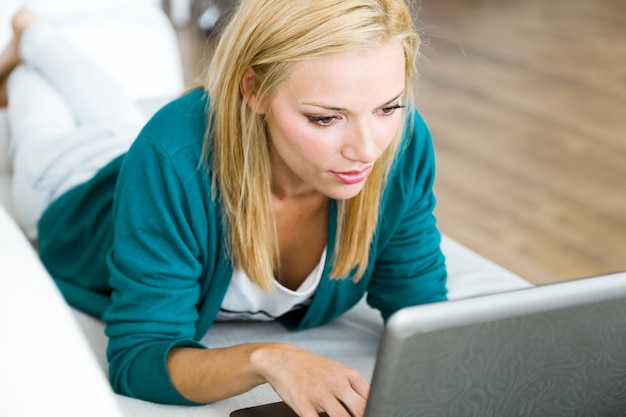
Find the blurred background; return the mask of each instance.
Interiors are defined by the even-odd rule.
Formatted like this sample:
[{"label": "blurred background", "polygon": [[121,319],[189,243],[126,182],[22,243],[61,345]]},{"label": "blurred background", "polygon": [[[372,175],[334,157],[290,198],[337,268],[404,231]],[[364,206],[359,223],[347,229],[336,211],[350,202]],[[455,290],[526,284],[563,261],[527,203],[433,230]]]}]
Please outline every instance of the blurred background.
[{"label": "blurred background", "polygon": [[[423,0],[411,2],[423,39],[416,104],[432,130],[438,159],[436,190],[438,197],[437,217],[442,231],[477,252],[537,284],[573,279],[626,269],[626,2],[618,0]],[[206,29],[206,10],[226,12],[231,1],[184,1],[187,12],[172,13],[169,1],[163,5],[175,20],[183,60],[185,81],[190,85],[201,79],[216,33]]]}]

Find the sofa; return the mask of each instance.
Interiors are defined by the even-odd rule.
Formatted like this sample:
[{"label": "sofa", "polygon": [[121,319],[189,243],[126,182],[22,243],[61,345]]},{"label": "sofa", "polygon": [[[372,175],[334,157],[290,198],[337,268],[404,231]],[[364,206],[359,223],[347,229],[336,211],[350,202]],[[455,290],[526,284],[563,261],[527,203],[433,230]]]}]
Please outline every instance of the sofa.
[{"label": "sofa", "polygon": [[[235,409],[279,400],[269,386],[263,385],[237,397],[207,405],[194,407],[171,406],[141,401],[113,393],[107,380],[106,341],[103,322],[68,306],[39,260],[33,242],[29,242],[13,219],[15,214],[11,199],[10,133],[5,109],[0,109],[0,329],[3,339],[0,349],[0,416],[108,416],[159,417],[193,416],[224,417]],[[43,0],[28,3],[38,11],[62,22],[69,36],[129,88],[148,114],[184,90],[182,71],[175,34],[159,2],[150,0]],[[275,340],[290,342],[358,369],[367,377],[371,377],[383,324],[379,314],[362,302],[331,325],[302,332],[290,333],[277,323],[217,323],[201,341],[208,346],[217,347],[241,342]],[[528,287],[527,281],[483,257],[445,235],[441,244],[448,263],[450,300]],[[22,0],[2,0],[0,7],[0,48],[9,37],[8,20]]]}]

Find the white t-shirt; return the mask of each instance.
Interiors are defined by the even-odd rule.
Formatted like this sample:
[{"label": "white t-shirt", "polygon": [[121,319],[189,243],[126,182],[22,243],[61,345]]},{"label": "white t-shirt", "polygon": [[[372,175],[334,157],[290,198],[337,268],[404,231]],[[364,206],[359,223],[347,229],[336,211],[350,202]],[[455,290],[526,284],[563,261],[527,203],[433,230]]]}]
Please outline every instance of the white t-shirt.
[{"label": "white t-shirt", "polygon": [[266,292],[250,281],[247,275],[240,268],[235,270],[216,320],[222,321],[231,320],[242,320],[271,321],[294,309],[302,308],[310,304],[312,297],[320,282],[326,258],[326,249],[324,249],[319,263],[300,286],[297,290],[291,290],[283,286],[277,281],[273,279],[274,289]]}]

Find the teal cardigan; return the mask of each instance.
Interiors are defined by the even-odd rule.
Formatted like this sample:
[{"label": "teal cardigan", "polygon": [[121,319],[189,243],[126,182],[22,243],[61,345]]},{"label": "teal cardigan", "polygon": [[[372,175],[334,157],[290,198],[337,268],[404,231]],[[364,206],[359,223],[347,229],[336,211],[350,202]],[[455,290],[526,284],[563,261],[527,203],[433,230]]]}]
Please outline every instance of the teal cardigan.
[{"label": "teal cardigan", "polygon": [[[128,152],[108,164],[91,180],[71,190],[54,202],[45,212],[39,224],[39,246],[41,258],[70,305],[104,319],[109,343],[107,352],[110,379],[115,392],[149,401],[176,404],[191,404],[174,389],[165,366],[168,351],[175,346],[203,347],[199,343],[215,319],[234,270],[226,245],[220,205],[212,186],[210,169],[200,164],[202,144],[205,136],[208,96],[201,90],[196,90],[166,105],[146,125]],[[429,131],[416,111],[411,109],[399,156],[392,170],[382,203],[379,225],[373,241],[369,266],[363,278],[357,284],[350,279],[331,280],[332,256],[328,256],[320,284],[309,308],[286,315],[280,319],[288,329],[303,329],[328,323],[352,307],[367,293],[367,302],[386,318],[404,306],[446,300],[446,271],[434,215],[435,199],[432,189],[435,171],[433,147]],[[334,252],[337,209],[334,200],[330,206],[327,247],[329,255]]]}]

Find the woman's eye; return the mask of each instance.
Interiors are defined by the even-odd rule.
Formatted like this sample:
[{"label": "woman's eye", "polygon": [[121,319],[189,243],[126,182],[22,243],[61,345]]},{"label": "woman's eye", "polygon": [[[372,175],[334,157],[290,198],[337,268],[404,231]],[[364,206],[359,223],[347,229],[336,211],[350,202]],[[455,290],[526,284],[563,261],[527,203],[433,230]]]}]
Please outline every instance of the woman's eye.
[{"label": "woman's eye", "polygon": [[320,126],[328,126],[338,117],[334,116],[322,116],[320,117],[312,116],[307,117],[309,118],[310,122]]},{"label": "woman's eye", "polygon": [[381,112],[385,115],[390,115],[392,114],[398,109],[404,108],[406,106],[399,105],[395,105],[393,106],[385,107],[381,109]]}]

